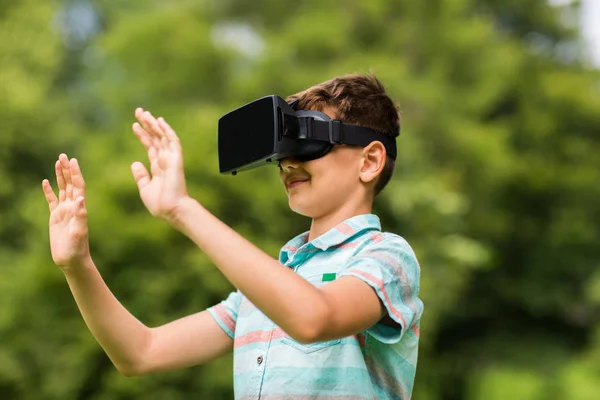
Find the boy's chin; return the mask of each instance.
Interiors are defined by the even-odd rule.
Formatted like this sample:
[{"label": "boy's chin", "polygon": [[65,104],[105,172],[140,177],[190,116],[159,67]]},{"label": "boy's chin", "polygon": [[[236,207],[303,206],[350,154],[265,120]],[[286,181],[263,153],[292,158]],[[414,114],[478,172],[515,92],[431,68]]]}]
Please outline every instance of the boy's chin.
[{"label": "boy's chin", "polygon": [[324,214],[325,209],[324,211],[323,207],[313,203],[309,204],[302,202],[296,200],[298,199],[289,199],[289,206],[292,211],[302,216],[314,219]]},{"label": "boy's chin", "polygon": [[312,213],[310,211],[303,209],[305,208],[295,206],[291,204],[290,205],[289,205],[292,212],[294,212],[305,217],[312,218],[314,218]]}]

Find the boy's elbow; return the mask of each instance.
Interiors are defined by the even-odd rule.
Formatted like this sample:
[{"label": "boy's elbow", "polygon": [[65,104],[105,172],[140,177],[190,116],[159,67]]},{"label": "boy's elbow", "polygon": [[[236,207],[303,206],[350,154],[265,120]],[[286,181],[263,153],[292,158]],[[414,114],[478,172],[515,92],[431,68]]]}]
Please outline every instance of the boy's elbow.
[{"label": "boy's elbow", "polygon": [[136,352],[130,353],[128,357],[120,359],[117,363],[114,359],[113,364],[120,374],[126,377],[137,377],[152,373],[153,364],[150,357],[153,338],[153,330],[148,330],[143,346],[139,347]]},{"label": "boy's elbow", "polygon": [[[326,339],[329,317],[325,309],[323,312],[314,312],[308,317],[303,319],[303,320],[294,330],[292,337],[295,340],[300,343],[306,344],[310,344],[322,341]],[[300,322],[302,320],[299,319],[296,321]]]},{"label": "boy's elbow", "polygon": [[308,328],[300,329],[292,335],[290,335],[294,340],[300,343],[305,344],[311,344],[319,341],[320,336],[317,330]]}]

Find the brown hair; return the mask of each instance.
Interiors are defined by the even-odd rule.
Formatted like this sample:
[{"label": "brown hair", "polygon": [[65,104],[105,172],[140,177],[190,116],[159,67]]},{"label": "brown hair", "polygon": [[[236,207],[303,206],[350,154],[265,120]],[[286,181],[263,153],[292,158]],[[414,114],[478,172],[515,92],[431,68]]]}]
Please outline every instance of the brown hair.
[{"label": "brown hair", "polygon": [[[400,134],[400,116],[397,106],[387,94],[382,83],[373,73],[368,74],[351,74],[334,78],[316,85],[296,94],[289,96],[286,101],[298,99],[296,109],[322,111],[326,108],[333,109],[336,113],[335,117],[347,123],[374,129],[395,138]],[[395,161],[390,157],[386,157],[386,163],[375,185],[375,195],[379,194],[388,183],[394,173]]]}]

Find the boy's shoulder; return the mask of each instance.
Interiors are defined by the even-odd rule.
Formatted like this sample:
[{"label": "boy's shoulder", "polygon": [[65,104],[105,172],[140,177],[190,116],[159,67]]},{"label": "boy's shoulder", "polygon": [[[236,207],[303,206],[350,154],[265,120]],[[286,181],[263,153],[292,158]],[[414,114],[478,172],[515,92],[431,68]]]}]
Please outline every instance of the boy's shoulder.
[{"label": "boy's shoulder", "polygon": [[391,252],[417,258],[413,248],[405,237],[397,233],[389,231],[374,230],[366,232],[362,235],[357,235],[354,241],[357,245],[354,246],[357,250],[354,255],[358,256],[366,253],[383,252]]},{"label": "boy's shoulder", "polygon": [[397,233],[389,231],[382,231],[380,218],[375,214],[363,214],[348,218],[320,236],[308,242],[308,232],[304,232],[291,239],[280,250],[280,261],[287,262],[297,252],[306,253],[323,252],[319,259],[327,258],[339,260],[350,260],[356,258],[383,255],[387,257],[396,257],[401,256],[402,259],[417,259],[411,246],[405,238]]},{"label": "boy's shoulder", "polygon": [[379,231],[373,234],[372,244],[384,243],[382,244],[393,247],[402,247],[413,250],[407,239],[403,236],[395,232],[389,231]]}]

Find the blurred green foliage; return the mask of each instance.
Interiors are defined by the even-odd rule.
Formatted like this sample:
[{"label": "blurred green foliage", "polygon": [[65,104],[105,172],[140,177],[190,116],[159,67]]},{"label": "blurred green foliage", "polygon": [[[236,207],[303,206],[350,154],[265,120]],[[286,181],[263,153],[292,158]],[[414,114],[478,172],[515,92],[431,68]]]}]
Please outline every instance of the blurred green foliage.
[{"label": "blurred green foliage", "polygon": [[79,159],[87,182],[92,254],[107,284],[130,311],[148,325],[158,325],[205,308],[223,299],[232,287],[191,242],[145,212],[129,169],[131,162],[144,159],[144,151],[130,130],[138,104],[167,119],[181,137],[190,192],[210,210],[274,257],[288,238],[308,228],[310,221],[290,211],[275,170],[267,167],[233,176],[218,175],[216,127],[220,115],[251,100],[273,92],[285,96],[337,75],[374,70],[400,105],[404,124],[399,141],[399,164],[392,182],[374,205],[386,229],[402,235],[413,245],[422,265],[421,295],[426,306],[414,399],[421,400],[448,399],[600,400],[600,73],[586,63],[578,37],[575,7],[553,8],[544,0],[318,0],[284,2],[271,0],[115,1],[0,0],[0,397],[8,399],[232,399],[232,357],[190,369],[138,378],[120,377],[85,326],[60,271],[52,263],[48,246],[47,209],[41,189],[42,178],[53,178],[53,164],[60,151]]}]

